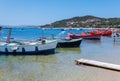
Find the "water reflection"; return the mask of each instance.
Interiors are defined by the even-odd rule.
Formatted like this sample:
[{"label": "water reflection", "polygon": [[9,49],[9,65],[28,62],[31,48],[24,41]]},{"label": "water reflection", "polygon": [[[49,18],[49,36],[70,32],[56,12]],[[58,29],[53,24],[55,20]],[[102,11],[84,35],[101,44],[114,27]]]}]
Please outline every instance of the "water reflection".
[{"label": "water reflection", "polygon": [[116,46],[120,46],[120,41],[118,42],[113,42],[113,45]]},{"label": "water reflection", "polygon": [[51,55],[34,55],[30,56],[28,55],[24,56],[26,55],[20,56],[11,56],[13,55],[7,56],[0,56],[0,61],[6,61],[4,60],[9,61],[15,62],[13,61],[18,62],[25,62],[23,63],[30,62],[42,63],[40,62],[44,63],[42,62],[46,63],[53,62],[57,62],[57,59],[55,54]]},{"label": "water reflection", "polygon": [[100,40],[89,40],[83,39],[83,41],[81,42],[87,43],[100,45],[102,44],[102,41]]},{"label": "water reflection", "polygon": [[75,48],[58,48],[55,50],[59,53],[64,54],[80,54],[81,52],[81,48],[79,47]]},{"label": "water reflection", "polygon": [[28,65],[26,64],[31,64],[35,63],[39,65],[40,65],[42,71],[44,71],[46,68],[46,64],[53,63],[57,63],[57,59],[56,55],[52,55],[42,56],[43,55],[39,56],[38,55],[36,56],[1,56],[0,59],[0,72],[5,70],[6,69],[10,72],[11,72],[17,68],[22,66],[23,65],[24,67],[24,64]]}]

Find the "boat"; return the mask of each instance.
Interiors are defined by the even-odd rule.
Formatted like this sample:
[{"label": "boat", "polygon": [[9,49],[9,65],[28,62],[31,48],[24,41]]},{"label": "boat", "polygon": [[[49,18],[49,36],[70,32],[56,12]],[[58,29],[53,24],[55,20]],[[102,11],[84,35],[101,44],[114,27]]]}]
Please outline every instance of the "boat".
[{"label": "boat", "polygon": [[57,46],[58,48],[63,47],[79,47],[81,43],[82,39],[83,38],[78,38],[80,39],[59,39],[58,42]]},{"label": "boat", "polygon": [[110,30],[103,30],[101,32],[103,37],[104,36],[111,36],[112,35],[112,31]]},{"label": "boat", "polygon": [[0,54],[19,54],[17,55],[22,54],[23,55],[24,54],[28,54],[26,55],[31,54],[45,54],[54,53],[55,52],[56,44],[57,46],[57,41],[55,40],[45,40],[45,42],[41,41],[30,41],[19,43],[21,42],[12,42],[8,43],[4,42],[0,42]]},{"label": "boat", "polygon": [[28,55],[39,54],[37,55],[42,54],[51,54],[55,53],[55,49],[57,45],[57,40],[52,40],[54,39],[49,40],[45,39],[30,41],[20,42],[13,41],[12,43],[10,40],[11,29],[10,28],[8,35],[6,43],[5,41],[1,41],[0,44],[0,54],[8,54],[9,56],[9,54],[24,55]]},{"label": "boat", "polygon": [[84,39],[96,40],[100,40],[101,38],[101,33],[95,33],[91,32],[87,33],[86,32],[82,32],[82,34],[69,34],[68,36],[73,39],[83,38]]}]

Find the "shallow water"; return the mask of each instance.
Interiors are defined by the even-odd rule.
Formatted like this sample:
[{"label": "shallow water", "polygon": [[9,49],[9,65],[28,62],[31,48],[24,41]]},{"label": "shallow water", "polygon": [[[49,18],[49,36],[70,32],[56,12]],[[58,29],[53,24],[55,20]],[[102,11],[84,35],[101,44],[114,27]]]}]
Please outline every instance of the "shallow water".
[{"label": "shallow water", "polygon": [[[100,61],[105,62],[113,63],[116,64],[120,64],[120,40],[115,40],[118,42],[114,43],[113,40],[113,38],[111,37],[102,37],[102,39],[100,40],[83,40],[79,48],[57,48],[55,54],[47,55],[31,55],[33,56],[28,55],[24,56],[14,56],[10,55],[10,56],[1,55],[0,58],[0,81],[119,81],[120,79],[120,73],[118,72],[105,69],[87,66],[81,66],[75,65],[75,60],[82,58]],[[39,31],[42,31],[39,29],[14,29],[12,35],[13,38],[16,38],[16,40],[23,39],[32,40],[42,36],[41,35]],[[55,30],[49,29],[45,29],[44,36],[51,36],[51,34],[55,34],[53,35],[58,36],[67,32],[61,32],[61,30],[59,29],[53,29]],[[0,39],[3,40],[4,40],[6,35],[7,35],[7,29],[5,29],[4,31],[3,29]],[[72,32],[80,33],[82,31],[80,30],[72,30]],[[81,30],[84,31],[86,30]]]},{"label": "shallow water", "polygon": [[120,73],[118,72],[105,69],[87,66],[82,65],[82,66],[75,65],[75,60],[77,59],[84,58],[93,60],[97,60],[99,61],[112,63],[116,64],[120,64],[120,42],[116,42],[116,43],[113,42],[113,38],[109,37],[102,37],[102,39],[100,40],[83,40],[79,48],[58,48],[56,49],[56,53],[51,55],[41,55],[23,56],[3,56],[5,55],[0,56],[0,81],[119,81],[120,79]]}]

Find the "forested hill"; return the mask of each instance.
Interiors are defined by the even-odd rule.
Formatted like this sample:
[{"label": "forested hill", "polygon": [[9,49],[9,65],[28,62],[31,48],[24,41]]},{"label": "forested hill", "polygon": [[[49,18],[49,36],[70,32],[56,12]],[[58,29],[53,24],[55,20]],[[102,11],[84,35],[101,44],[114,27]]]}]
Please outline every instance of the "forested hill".
[{"label": "forested hill", "polygon": [[103,27],[106,28],[110,27],[115,28],[119,28],[120,26],[120,18],[102,18],[88,15],[86,16],[79,17],[81,16],[79,16],[67,19],[65,19],[51,23],[52,24],[47,24],[40,27],[82,27],[86,28],[90,27],[103,28]]}]

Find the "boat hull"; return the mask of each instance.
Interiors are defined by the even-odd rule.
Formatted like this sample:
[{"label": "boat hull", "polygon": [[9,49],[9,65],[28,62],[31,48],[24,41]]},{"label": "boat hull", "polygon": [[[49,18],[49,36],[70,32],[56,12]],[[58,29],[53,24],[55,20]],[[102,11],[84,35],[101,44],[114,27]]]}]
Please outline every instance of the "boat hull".
[{"label": "boat hull", "polygon": [[38,51],[34,51],[22,52],[0,52],[1,56],[2,54],[9,55],[39,55],[44,54],[42,55],[49,54],[54,54],[55,52],[55,48],[46,50]]},{"label": "boat hull", "polygon": [[82,38],[90,40],[100,40],[101,38],[101,36],[87,36],[85,37],[86,36],[82,37]]},{"label": "boat hull", "polygon": [[58,41],[57,47],[59,48],[62,47],[79,47],[81,43],[82,39],[83,38],[80,38],[78,39],[66,40],[67,41],[62,40],[64,41]]}]

